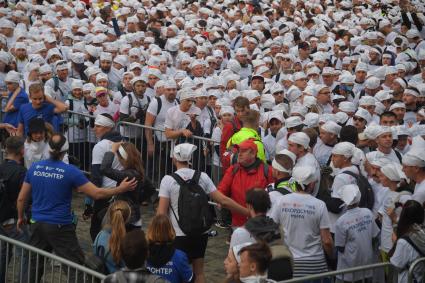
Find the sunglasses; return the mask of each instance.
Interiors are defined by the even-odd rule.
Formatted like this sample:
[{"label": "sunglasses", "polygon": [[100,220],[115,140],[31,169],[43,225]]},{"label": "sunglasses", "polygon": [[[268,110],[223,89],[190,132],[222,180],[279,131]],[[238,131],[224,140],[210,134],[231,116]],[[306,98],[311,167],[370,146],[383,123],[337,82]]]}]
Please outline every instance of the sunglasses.
[{"label": "sunglasses", "polygon": [[354,116],[353,119],[354,121],[358,121],[363,122],[366,120],[364,119],[363,118]]}]

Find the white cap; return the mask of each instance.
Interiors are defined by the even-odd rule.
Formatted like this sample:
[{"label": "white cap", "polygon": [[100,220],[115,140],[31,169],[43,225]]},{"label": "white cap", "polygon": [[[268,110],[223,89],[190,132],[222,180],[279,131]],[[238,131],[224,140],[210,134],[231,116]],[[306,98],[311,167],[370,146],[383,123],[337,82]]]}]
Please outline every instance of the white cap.
[{"label": "white cap", "polygon": [[180,90],[179,89],[178,93],[180,101],[187,99],[194,100],[194,94],[192,89],[190,88],[184,88]]},{"label": "white cap", "polygon": [[174,147],[173,153],[173,157],[178,161],[183,162],[189,162],[192,158],[193,151],[194,152],[195,152],[197,148],[195,145],[187,143],[183,143]]},{"label": "white cap", "polygon": [[402,102],[398,102],[394,103],[390,106],[389,111],[391,111],[395,109],[400,108],[406,109],[406,105]]},{"label": "white cap", "polygon": [[307,128],[315,128],[319,126],[319,114],[311,112],[310,112],[306,114],[303,123]]},{"label": "white cap", "polygon": [[105,73],[101,72],[97,74],[96,77],[96,82],[101,81],[99,80],[104,80],[109,81],[108,77]]},{"label": "white cap", "polygon": [[361,194],[360,190],[358,186],[353,184],[349,184],[342,187],[339,191],[340,191],[340,195],[339,196],[340,198],[347,206],[356,204],[360,202],[361,198]]},{"label": "white cap", "polygon": [[338,124],[332,121],[326,121],[321,127],[323,130],[327,132],[335,135],[339,135],[341,128]]},{"label": "white cap", "polygon": [[341,142],[337,144],[336,144],[332,150],[332,154],[341,155],[342,155],[348,158],[352,157],[354,154],[355,147],[352,143],[348,142]]},{"label": "white cap", "polygon": [[375,106],[376,101],[374,97],[370,96],[364,96],[360,98],[359,103],[360,106]]},{"label": "white cap", "polygon": [[346,101],[342,101],[338,106],[339,110],[350,113],[354,113],[356,110],[357,109],[354,103],[352,102]]},{"label": "white cap", "polygon": [[292,134],[291,134],[288,139],[288,141],[295,143],[302,146],[306,149],[310,148],[309,147],[310,140],[309,136],[306,133],[302,132],[297,132]]},{"label": "white cap", "polygon": [[410,166],[421,167],[421,168],[425,167],[425,152],[422,148],[416,147],[414,147],[410,150],[403,156],[402,161],[403,165]]},{"label": "white cap", "polygon": [[294,116],[286,119],[285,123],[285,127],[288,128],[292,128],[301,125],[303,125],[303,122],[300,117],[296,116]]},{"label": "white cap", "polygon": [[362,108],[359,108],[354,115],[355,116],[362,118],[363,118],[368,124],[372,118],[369,112],[366,110]]},{"label": "white cap", "polygon": [[379,87],[380,87],[380,80],[378,78],[374,77],[369,77],[365,82],[365,88],[371,89],[375,89]]},{"label": "white cap", "polygon": [[292,174],[292,179],[298,183],[298,185],[299,183],[304,190],[304,186],[312,183],[318,181],[316,170],[318,170],[314,167],[310,166],[297,166],[293,169]]},{"label": "white cap", "polygon": [[407,178],[403,171],[402,170],[402,165],[399,165],[401,164],[395,162],[391,162],[391,163],[386,164],[380,169],[383,174],[389,179],[392,181],[396,182],[400,182],[403,178],[404,179],[406,180]]},{"label": "white cap", "polygon": [[112,61],[112,54],[108,52],[101,52],[99,60],[102,61]]},{"label": "white cap", "polygon": [[76,79],[72,81],[71,86],[71,90],[78,89],[83,89],[83,81],[81,80]]}]

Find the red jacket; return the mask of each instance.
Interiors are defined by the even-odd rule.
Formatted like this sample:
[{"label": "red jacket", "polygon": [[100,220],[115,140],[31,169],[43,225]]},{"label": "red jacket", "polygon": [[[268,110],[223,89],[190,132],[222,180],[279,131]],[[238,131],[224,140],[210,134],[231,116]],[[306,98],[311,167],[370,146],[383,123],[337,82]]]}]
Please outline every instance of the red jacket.
[{"label": "red jacket", "polygon": [[[241,122],[236,116],[232,122],[226,122],[223,127],[222,132],[220,144],[220,160],[223,160],[221,159],[223,155],[223,154],[226,150],[228,140],[232,137],[234,133],[238,131],[242,128]],[[223,167],[223,171],[227,170],[228,169]],[[225,164],[226,162],[221,161],[222,164]]]},{"label": "red jacket", "polygon": [[[239,163],[230,166],[226,171],[224,176],[218,186],[218,190],[225,195],[229,197],[242,206],[246,207],[245,193],[249,190],[255,188],[266,188],[267,185],[273,182],[272,171],[272,167],[268,165],[268,176],[264,176],[265,164],[257,159],[258,166],[250,169],[243,168]],[[232,212],[232,226],[240,227],[244,225],[247,219],[246,216]],[[235,167],[239,167],[236,170]]]}]

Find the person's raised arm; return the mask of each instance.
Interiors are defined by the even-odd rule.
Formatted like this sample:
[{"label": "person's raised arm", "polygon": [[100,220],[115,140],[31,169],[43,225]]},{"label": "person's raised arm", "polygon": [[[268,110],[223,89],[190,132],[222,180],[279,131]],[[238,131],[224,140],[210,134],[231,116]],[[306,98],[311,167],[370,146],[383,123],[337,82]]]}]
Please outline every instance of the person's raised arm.
[{"label": "person's raised arm", "polygon": [[127,178],[120,183],[120,185],[114,188],[99,188],[92,183],[88,182],[81,186],[77,188],[78,191],[83,193],[96,200],[101,199],[106,199],[111,197],[128,191],[132,191],[137,186],[137,182],[134,178],[130,180]]},{"label": "person's raised arm", "polygon": [[22,123],[19,123],[18,126],[16,133],[17,135],[22,137],[24,134],[24,127]]},{"label": "person's raised arm", "polygon": [[5,107],[4,111],[7,112],[11,112],[19,110],[20,109],[15,109],[14,104],[14,102],[16,98],[21,90],[19,86],[14,92],[10,99],[8,101]]},{"label": "person's raised arm", "polygon": [[67,111],[68,110],[68,106],[64,103],[58,100],[56,100],[47,95],[45,95],[45,101],[50,103],[54,105],[55,106],[54,111],[57,114],[59,114]]}]

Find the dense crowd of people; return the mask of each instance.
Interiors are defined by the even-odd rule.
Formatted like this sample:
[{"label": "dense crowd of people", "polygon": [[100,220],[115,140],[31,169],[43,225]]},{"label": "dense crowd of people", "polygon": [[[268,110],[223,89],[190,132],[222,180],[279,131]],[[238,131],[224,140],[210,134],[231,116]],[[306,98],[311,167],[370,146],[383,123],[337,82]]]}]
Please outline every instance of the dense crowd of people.
[{"label": "dense crowd of people", "polygon": [[[229,230],[228,255],[224,260],[225,282],[271,282],[388,261],[398,270],[398,282],[407,282],[409,268],[417,258],[425,257],[424,205],[425,195],[425,8],[423,1],[391,0],[279,0],[235,0],[213,1],[128,0],[26,1],[0,0],[0,83],[2,120],[0,126],[4,160],[0,167],[0,234],[22,241],[108,275],[103,282],[205,282],[204,259],[212,224]],[[14,250],[21,258],[22,276],[32,282],[39,282],[43,275],[43,262],[36,255]],[[388,268],[336,275],[341,282],[386,282],[390,276]],[[93,242],[93,257],[85,255],[79,244],[75,227],[79,217],[90,221],[90,235]],[[71,205],[74,191],[86,194],[84,215],[75,215]],[[147,223],[142,222],[143,206],[154,200],[158,190],[156,215]],[[5,282],[10,251],[1,245],[0,282]],[[412,272],[417,283],[425,280],[425,264],[421,262]],[[70,272],[68,277],[79,282],[78,273]]]}]

